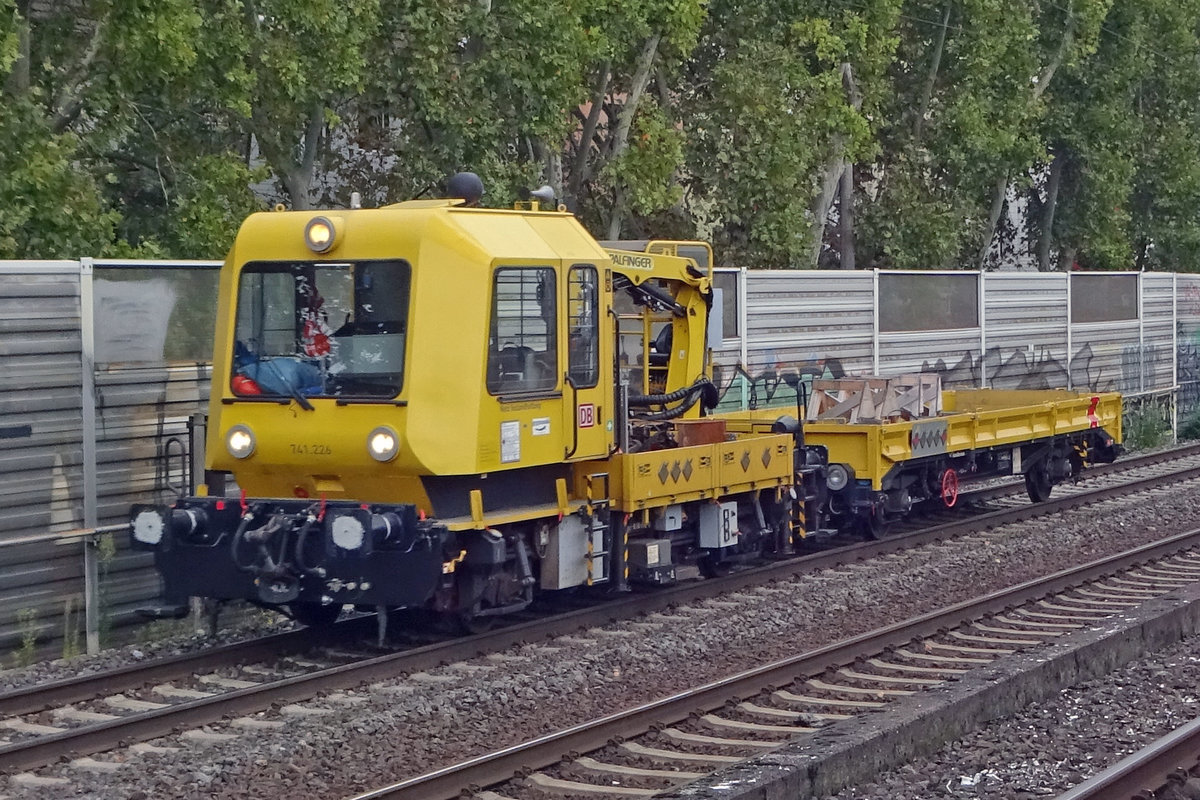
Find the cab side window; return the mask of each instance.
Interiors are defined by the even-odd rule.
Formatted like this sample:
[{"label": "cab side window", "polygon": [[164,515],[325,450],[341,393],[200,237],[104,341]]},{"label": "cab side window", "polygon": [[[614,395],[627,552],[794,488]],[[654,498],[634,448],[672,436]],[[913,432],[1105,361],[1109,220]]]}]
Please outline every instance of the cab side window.
[{"label": "cab side window", "polygon": [[557,311],[557,288],[555,272],[552,268],[538,267],[497,269],[494,277],[487,371],[487,388],[492,395],[549,390],[556,387],[558,378]]},{"label": "cab side window", "polygon": [[590,265],[576,265],[571,268],[568,281],[568,373],[578,388],[591,388],[597,384],[599,375],[599,303],[598,274],[596,268]]}]

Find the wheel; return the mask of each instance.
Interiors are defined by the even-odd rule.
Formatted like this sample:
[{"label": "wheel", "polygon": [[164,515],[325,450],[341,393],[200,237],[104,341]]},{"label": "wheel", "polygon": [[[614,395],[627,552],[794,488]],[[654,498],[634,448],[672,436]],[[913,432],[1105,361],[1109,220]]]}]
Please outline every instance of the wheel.
[{"label": "wheel", "polygon": [[941,498],[945,506],[948,508],[954,507],[957,501],[959,492],[959,482],[957,472],[953,469],[947,468],[942,476],[941,485]]},{"label": "wheel", "polygon": [[332,626],[340,616],[343,606],[335,603],[326,605],[312,602],[293,602],[287,605],[291,616],[298,622],[308,627],[315,628],[327,628]]},{"label": "wheel", "polygon": [[1048,500],[1052,490],[1052,483],[1044,465],[1040,465],[1025,473],[1025,481],[1028,495],[1032,503],[1039,503]]},{"label": "wheel", "polygon": [[879,508],[874,508],[869,514],[858,517],[857,521],[859,531],[867,540],[881,540],[887,533],[890,523]]},{"label": "wheel", "polygon": [[702,575],[706,578],[717,578],[725,576],[731,573],[732,567],[731,563],[721,561],[714,555],[710,553],[702,557],[698,562],[698,566]]},{"label": "wheel", "polygon": [[498,616],[480,616],[472,610],[450,615],[453,617],[451,621],[453,626],[463,633],[470,635],[486,633],[494,628],[498,619]]}]

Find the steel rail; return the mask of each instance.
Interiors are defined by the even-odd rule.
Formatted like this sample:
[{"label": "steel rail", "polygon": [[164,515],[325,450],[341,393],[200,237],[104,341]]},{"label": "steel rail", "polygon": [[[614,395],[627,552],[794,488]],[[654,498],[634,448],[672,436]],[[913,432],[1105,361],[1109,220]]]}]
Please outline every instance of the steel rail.
[{"label": "steel rail", "polygon": [[[731,592],[817,570],[865,560],[985,528],[995,527],[1200,477],[1200,466],[1181,471],[1032,504],[990,512],[888,538],[842,546],[739,571],[726,576],[626,595],[581,609],[511,625],[490,632],[373,657],[267,683],[82,726],[41,737],[0,745],[0,770],[32,769],[67,755],[82,755],[107,750],[121,742],[143,741],[172,733],[180,727],[201,725],[275,704],[301,701],[321,693],[387,679],[537,640],[566,634],[682,604],[702,600],[722,592]],[[175,657],[162,664],[134,665],[117,670],[125,688],[192,674],[202,663],[205,668],[251,658],[259,639],[208,654]],[[99,675],[62,681],[47,688],[56,693],[57,702],[75,702],[115,688],[118,683]],[[7,702],[30,713],[53,705],[35,686],[0,695],[0,709]],[[89,693],[85,686],[102,687]]]},{"label": "steel rail", "polygon": [[618,739],[641,735],[656,727],[677,724],[696,714],[711,712],[734,700],[855,663],[859,659],[1021,604],[1046,597],[1149,561],[1153,561],[1200,545],[1200,528],[1188,532],[929,613],[812,651],[745,671],[677,694],[535,739],[354,796],[350,800],[451,800],[467,788],[483,788],[510,780],[521,771],[544,768],[559,762],[565,754],[595,751]]},{"label": "steel rail", "polygon": [[[1083,473],[1082,478],[1086,479],[1166,463],[1173,460],[1200,455],[1200,442],[1110,463],[1091,466]],[[970,489],[969,484],[965,484],[959,496],[959,502],[968,501],[984,501],[1019,494],[1025,492],[1025,483],[1019,479],[994,486],[977,489]]]},{"label": "steel rail", "polygon": [[[15,689],[0,694],[0,716],[7,717],[26,715],[151,683],[165,682],[191,676],[195,673],[245,662],[277,657],[304,651],[316,645],[329,641],[333,632],[322,633],[313,629],[301,629],[272,634],[249,640],[208,648],[195,653],[186,653],[145,662],[125,665],[102,672],[77,676]],[[362,621],[353,619],[341,624],[356,627]]]},{"label": "steel rail", "polygon": [[1115,800],[1129,798],[1148,797],[1151,792],[1170,782],[1171,776],[1186,772],[1200,761],[1200,718],[1179,728],[1068,791],[1057,796],[1054,800]]}]

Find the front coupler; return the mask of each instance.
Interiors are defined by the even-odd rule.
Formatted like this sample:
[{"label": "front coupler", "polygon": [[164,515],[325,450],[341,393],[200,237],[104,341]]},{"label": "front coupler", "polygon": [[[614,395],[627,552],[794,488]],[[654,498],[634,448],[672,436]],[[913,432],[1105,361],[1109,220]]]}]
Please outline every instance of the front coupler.
[{"label": "front coupler", "polygon": [[414,505],[366,505],[345,501],[318,501],[281,499],[242,501],[230,498],[197,497],[182,499],[171,506],[137,505],[131,511],[131,534],[135,548],[152,551],[165,585],[165,601],[178,604],[191,596],[246,600],[272,606],[295,603],[419,606],[428,601],[436,589],[444,563],[458,553],[454,535],[433,520],[419,520]]}]

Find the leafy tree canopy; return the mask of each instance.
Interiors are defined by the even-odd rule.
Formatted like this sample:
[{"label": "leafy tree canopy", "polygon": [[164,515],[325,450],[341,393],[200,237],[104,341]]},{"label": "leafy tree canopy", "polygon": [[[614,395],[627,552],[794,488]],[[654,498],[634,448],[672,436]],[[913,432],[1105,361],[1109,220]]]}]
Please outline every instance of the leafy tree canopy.
[{"label": "leafy tree canopy", "polygon": [[439,193],[448,174],[468,168],[485,178],[487,204],[507,206],[520,190],[547,183],[597,236],[712,238],[722,262],[759,267],[839,266],[856,252],[856,266],[1195,269],[1200,251],[1200,0],[592,0],[77,0],[66,5],[0,0],[0,133],[7,146],[0,153],[0,257],[32,258],[114,254],[219,257],[245,215],[279,201],[297,208],[346,204],[355,190],[371,205]]}]

